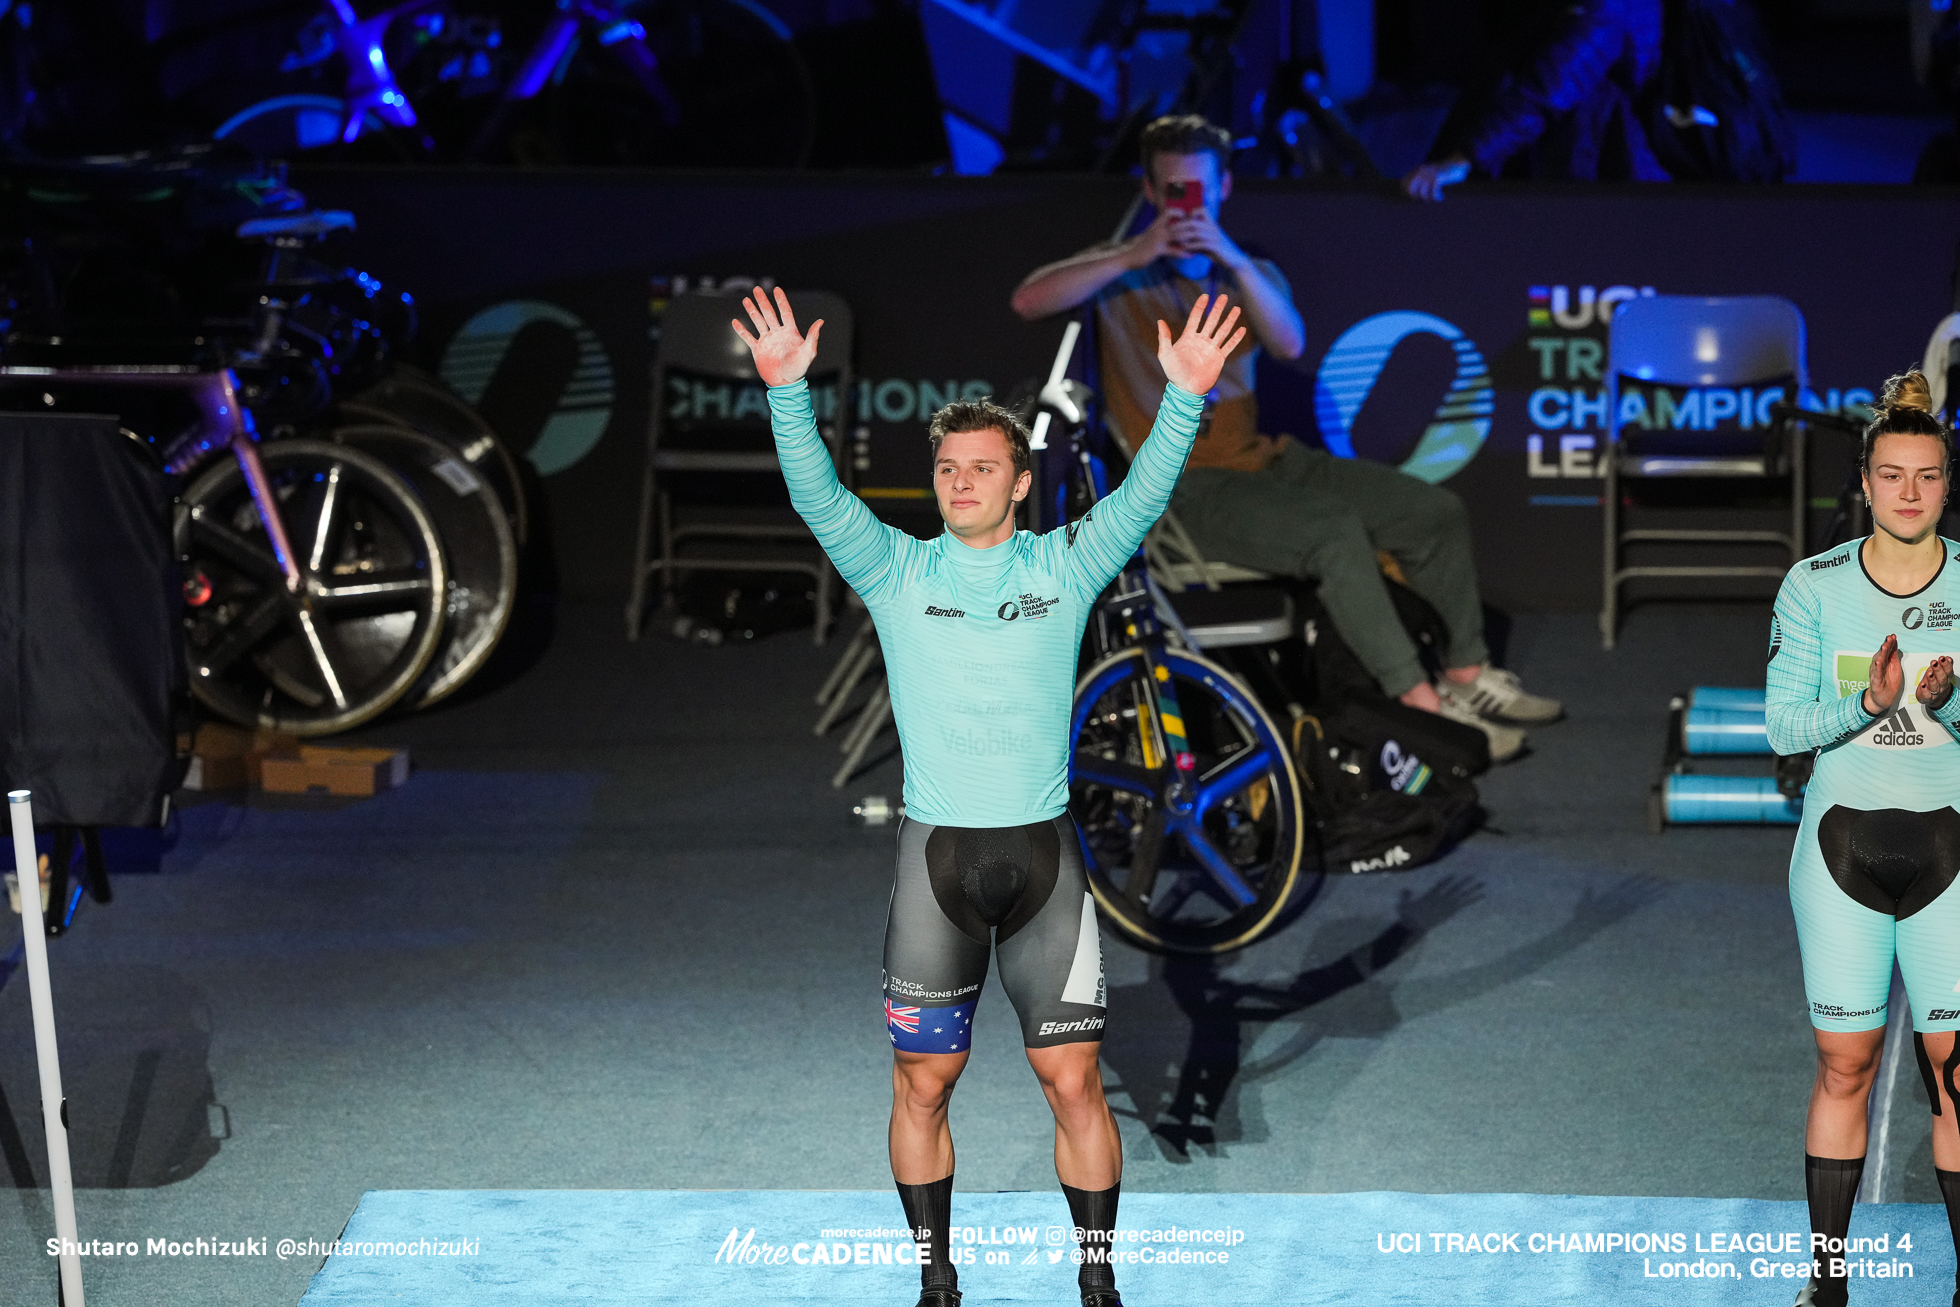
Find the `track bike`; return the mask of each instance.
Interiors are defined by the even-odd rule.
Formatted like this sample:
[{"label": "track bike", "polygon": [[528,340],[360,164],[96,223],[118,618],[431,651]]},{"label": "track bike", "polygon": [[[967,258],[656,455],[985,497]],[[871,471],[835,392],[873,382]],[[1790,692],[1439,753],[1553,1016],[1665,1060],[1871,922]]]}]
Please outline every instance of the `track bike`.
[{"label": "track bike", "polygon": [[11,271],[8,284],[97,282],[105,292],[86,304],[52,291],[25,305],[17,293],[0,371],[0,404],[12,409],[117,412],[170,474],[185,478],[173,529],[184,570],[186,648],[196,696],[221,717],[306,736],[348,729],[398,704],[418,709],[454,691],[489,659],[512,612],[517,570],[516,540],[500,496],[522,497],[507,451],[477,416],[437,382],[386,357],[409,328],[371,277],[321,262],[313,253],[327,234],[353,228],[352,214],[293,207],[304,199],[278,190],[230,234],[265,251],[244,297],[226,277],[230,315],[190,307],[151,321],[126,309],[127,268],[147,247],[118,243],[115,218],[127,198],[211,189],[228,193],[260,174],[256,164],[240,172],[199,159],[70,165],[43,162],[8,172],[8,186],[58,198],[56,235],[107,234],[107,273],[33,260]]},{"label": "track bike", "polygon": [[[452,0],[405,0],[361,17],[349,0],[323,0],[323,12],[300,29],[279,70],[310,87],[247,104],[215,128],[214,137],[270,156],[323,148],[404,162],[431,159],[478,162],[800,167],[808,161],[816,124],[814,81],[785,24],[756,0],[549,0],[482,14]],[[543,19],[527,48],[506,40],[506,15],[519,27]],[[495,0],[477,0],[476,8],[496,8]]]},{"label": "track bike", "polygon": [[[169,439],[144,440],[166,472],[189,479],[174,510],[173,542],[185,568],[186,648],[192,693],[223,718],[305,736],[344,730],[377,716],[410,691],[438,653],[446,614],[449,573],[434,522],[416,494],[379,458],[347,445],[298,438],[260,444],[232,372],[176,365],[47,367],[0,365],[0,388],[12,408],[29,408],[37,392],[49,409],[109,411],[158,415],[140,426],[175,432]],[[194,416],[182,426],[165,415],[185,404]]]},{"label": "track bike", "polygon": [[[1290,605],[1276,613],[1266,602],[1275,592],[1198,591],[1181,597],[1168,592],[1154,574],[1147,549],[1140,552],[1098,600],[1087,634],[1087,670],[1078,680],[1071,717],[1070,807],[1080,834],[1091,892],[1110,923],[1132,943],[1159,953],[1218,954],[1253,944],[1305,904],[1320,880],[1302,873],[1310,826],[1289,741],[1246,682],[1203,652],[1207,647],[1240,650],[1276,637],[1290,622]],[[1066,434],[1069,470],[1060,501],[1085,511],[1100,494],[1099,460],[1089,451],[1086,420],[1076,420]]]}]

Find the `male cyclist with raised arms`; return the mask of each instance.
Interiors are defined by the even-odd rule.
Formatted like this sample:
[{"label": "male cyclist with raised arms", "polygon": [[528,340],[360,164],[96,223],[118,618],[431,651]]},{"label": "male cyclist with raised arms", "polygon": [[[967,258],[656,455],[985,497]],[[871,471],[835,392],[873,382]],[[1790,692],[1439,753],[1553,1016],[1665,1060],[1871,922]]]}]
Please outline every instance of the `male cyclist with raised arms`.
[{"label": "male cyclist with raised arms", "polygon": [[1874,528],[1867,538],[1836,547],[1792,567],[1776,599],[1767,672],[1767,726],[1770,746],[1780,755],[1817,751],[1790,870],[1790,887],[1818,1061],[1806,1124],[1805,1175],[1813,1237],[1813,1275],[1797,1296],[1799,1307],[1845,1307],[1855,1263],[1844,1243],[1867,1147],[1867,1104],[1881,1052],[1894,957],[1904,978],[1921,1069],[1933,1110],[1932,1153],[1950,1224],[1960,1242],[1960,1087],[1960,891],[1952,887],[1960,861],[1960,757],[1960,699],[1953,694],[1954,655],[1960,648],[1960,546],[1936,533],[1950,484],[1950,436],[1932,411],[1924,377],[1915,372],[1892,378],[1865,436],[1861,462]]},{"label": "male cyclist with raised arms", "polygon": [[1070,714],[1078,650],[1093,601],[1130,558],[1169,500],[1226,357],[1245,335],[1222,297],[1197,300],[1179,340],[1159,321],[1157,354],[1169,382],[1150,437],[1120,487],[1077,522],[1042,535],[1014,530],[1013,509],[1031,490],[1029,437],[1013,413],[987,402],[950,404],[931,420],[935,493],[947,530],[924,542],[882,523],[837,481],[803,378],[816,350],[821,320],[800,335],[785,294],[757,292],[743,303],[755,333],[735,322],[769,391],[773,431],[792,502],[877,622],[904,759],[906,804],[884,950],[884,1011],[894,1053],[890,1154],[896,1186],[918,1243],[923,1307],[958,1307],[957,1270],[946,1260],[954,1157],[946,1110],[968,1056],[973,1015],[992,952],[1020,1021],[1026,1053],[1056,1119],[1055,1161],[1084,1255],[1078,1281],[1085,1307],[1122,1307],[1107,1257],[1121,1174],[1120,1139],[1103,1096],[1098,1056],[1106,1016],[1100,940],[1067,799]]}]

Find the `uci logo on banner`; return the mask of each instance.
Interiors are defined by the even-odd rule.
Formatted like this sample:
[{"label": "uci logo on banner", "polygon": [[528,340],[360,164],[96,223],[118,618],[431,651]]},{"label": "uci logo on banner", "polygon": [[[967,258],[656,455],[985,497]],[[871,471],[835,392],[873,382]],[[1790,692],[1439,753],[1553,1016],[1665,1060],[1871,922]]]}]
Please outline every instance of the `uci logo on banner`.
[{"label": "uci logo on banner", "polygon": [[1430,314],[1404,310],[1376,314],[1349,328],[1334,342],[1323,359],[1316,378],[1315,413],[1326,450],[1345,459],[1355,457],[1351,426],[1397,345],[1412,334],[1432,334],[1449,343],[1455,354],[1456,374],[1413,451],[1399,469],[1426,482],[1441,483],[1472,461],[1489,436],[1495,404],[1490,373],[1481,351],[1454,325]]},{"label": "uci logo on banner", "polygon": [[[524,357],[539,350],[528,328],[569,334],[574,356],[572,367],[550,399],[550,410],[525,453],[540,475],[551,475],[577,464],[594,448],[608,427],[615,399],[615,379],[611,361],[596,332],[572,312],[556,304],[537,300],[513,300],[489,306],[471,317],[448,343],[440,363],[441,378],[469,404],[480,404],[500,369],[515,376],[538,368],[537,359]],[[532,433],[510,432],[514,438]]]}]

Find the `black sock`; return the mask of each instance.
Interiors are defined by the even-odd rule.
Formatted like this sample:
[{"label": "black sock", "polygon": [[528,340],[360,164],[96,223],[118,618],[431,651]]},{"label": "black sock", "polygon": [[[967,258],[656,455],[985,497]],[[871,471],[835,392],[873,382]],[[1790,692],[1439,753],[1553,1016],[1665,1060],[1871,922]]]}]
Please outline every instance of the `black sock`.
[{"label": "black sock", "polygon": [[953,1177],[949,1175],[938,1181],[921,1185],[896,1184],[897,1189],[917,1246],[923,1287],[957,1287],[957,1269],[946,1259]]},{"label": "black sock", "polygon": [[1110,1234],[1114,1227],[1120,1191],[1120,1181],[1105,1190],[1089,1191],[1062,1184],[1084,1257],[1078,1276],[1078,1288],[1084,1292],[1100,1289],[1113,1289],[1115,1284],[1113,1268],[1107,1261],[1110,1245]]},{"label": "black sock", "polygon": [[1848,1279],[1843,1276],[1832,1277],[1828,1274],[1832,1257],[1843,1258],[1851,1213],[1866,1159],[1827,1159],[1806,1154],[1805,1163],[1806,1188],[1812,1232],[1836,1243],[1835,1254],[1828,1243],[1820,1248],[1813,1245],[1810,1258],[1817,1264],[1815,1307],[1844,1307],[1848,1300]]},{"label": "black sock", "polygon": [[[1935,1168],[1935,1174],[1944,1200],[1950,1228],[1958,1251],[1960,1249],[1960,1172],[1942,1170]],[[1956,1272],[1955,1306],[1960,1307],[1960,1272]]]}]

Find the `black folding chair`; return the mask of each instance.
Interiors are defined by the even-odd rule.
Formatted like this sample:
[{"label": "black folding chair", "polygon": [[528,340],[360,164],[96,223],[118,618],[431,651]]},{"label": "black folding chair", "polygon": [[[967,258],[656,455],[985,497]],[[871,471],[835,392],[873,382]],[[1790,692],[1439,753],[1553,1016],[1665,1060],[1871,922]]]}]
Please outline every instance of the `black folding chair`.
[{"label": "black folding chair", "polygon": [[[689,571],[802,572],[814,578],[817,592],[814,642],[822,644],[830,626],[838,578],[803,524],[787,512],[744,510],[736,520],[676,519],[675,480],[693,474],[751,474],[780,477],[778,460],[767,433],[767,413],[743,402],[743,389],[762,386],[747,348],[729,324],[743,312],[739,295],[696,292],[676,297],[667,305],[652,375],[648,440],[631,588],[625,616],[628,639],[637,640],[643,622],[650,578],[659,575],[664,602],[671,602],[676,574]],[[801,326],[824,319],[818,352],[809,372],[822,434],[847,489],[853,484],[851,462],[843,454],[855,398],[852,358],[854,325],[849,304],[832,292],[802,291],[790,295]],[[751,552],[695,548],[682,557],[678,547],[687,542],[749,542]],[[753,550],[753,543],[806,542],[810,547],[792,554]],[[714,385],[712,406],[696,401],[696,387]]]}]

